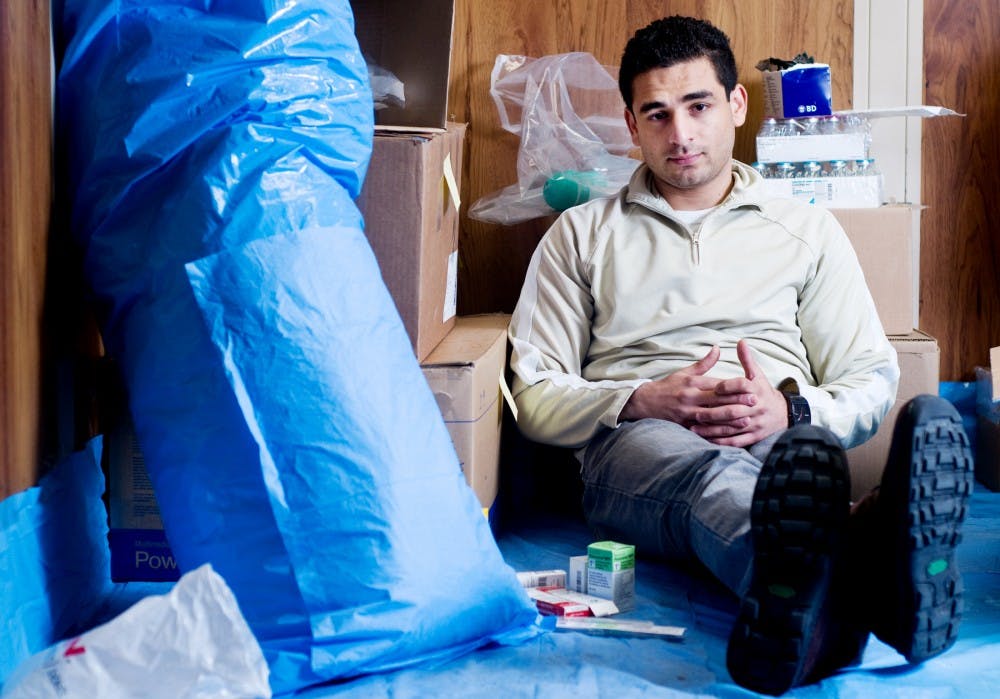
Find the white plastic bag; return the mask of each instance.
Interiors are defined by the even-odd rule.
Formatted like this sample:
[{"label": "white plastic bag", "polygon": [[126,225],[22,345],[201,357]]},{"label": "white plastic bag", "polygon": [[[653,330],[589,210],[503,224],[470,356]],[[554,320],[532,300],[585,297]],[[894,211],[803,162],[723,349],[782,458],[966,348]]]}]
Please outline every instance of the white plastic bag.
[{"label": "white plastic bag", "polygon": [[26,699],[143,697],[149,699],[210,698],[214,699],[270,697],[269,671],[261,650],[225,581],[207,564],[185,574],[167,594],[147,597],[110,621],[75,638],[65,640],[29,658],[14,671],[3,686],[2,698]]},{"label": "white plastic bag", "polygon": [[520,136],[517,164],[518,183],[476,200],[470,208],[469,217],[489,222],[511,224],[550,214],[594,197],[613,194],[626,184],[639,161],[627,156],[633,145],[624,117],[624,106],[615,77],[589,53],[576,52],[535,58],[516,55],[498,55],[492,72],[490,93],[497,107],[503,129]]}]

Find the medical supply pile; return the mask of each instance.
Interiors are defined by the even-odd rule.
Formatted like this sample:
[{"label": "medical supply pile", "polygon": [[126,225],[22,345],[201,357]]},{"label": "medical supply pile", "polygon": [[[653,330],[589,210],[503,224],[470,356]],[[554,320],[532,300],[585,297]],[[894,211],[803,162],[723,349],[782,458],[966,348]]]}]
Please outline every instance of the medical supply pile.
[{"label": "medical supply pile", "polygon": [[558,569],[517,572],[517,577],[542,615],[555,618],[554,628],[558,630],[608,634],[623,634],[660,637],[670,640],[682,640],[687,629],[678,626],[657,624],[648,620],[608,618],[636,608],[635,579],[635,549],[633,545],[610,541],[597,541],[587,546],[587,554],[569,557],[569,571]]}]

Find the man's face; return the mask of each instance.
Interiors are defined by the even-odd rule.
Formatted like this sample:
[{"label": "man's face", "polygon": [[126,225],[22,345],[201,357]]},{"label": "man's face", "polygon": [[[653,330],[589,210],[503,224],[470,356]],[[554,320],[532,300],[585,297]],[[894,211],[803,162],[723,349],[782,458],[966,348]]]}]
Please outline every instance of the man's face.
[{"label": "man's face", "polygon": [[731,163],[736,128],[745,122],[747,105],[746,90],[739,84],[728,98],[709,58],[702,57],[665,68],[657,68],[636,76],[633,81],[633,104],[624,113],[634,144],[640,147],[644,159],[655,176],[657,189],[675,209],[709,208],[720,202],[728,192],[732,182]]}]

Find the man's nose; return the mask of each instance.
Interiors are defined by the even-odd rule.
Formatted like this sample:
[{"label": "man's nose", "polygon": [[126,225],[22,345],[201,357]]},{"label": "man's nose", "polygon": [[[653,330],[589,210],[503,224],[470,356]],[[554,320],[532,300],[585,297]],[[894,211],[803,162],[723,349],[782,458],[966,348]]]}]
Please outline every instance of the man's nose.
[{"label": "man's nose", "polygon": [[671,140],[674,145],[685,146],[689,144],[693,141],[694,123],[690,118],[683,115],[676,115],[672,122]]}]

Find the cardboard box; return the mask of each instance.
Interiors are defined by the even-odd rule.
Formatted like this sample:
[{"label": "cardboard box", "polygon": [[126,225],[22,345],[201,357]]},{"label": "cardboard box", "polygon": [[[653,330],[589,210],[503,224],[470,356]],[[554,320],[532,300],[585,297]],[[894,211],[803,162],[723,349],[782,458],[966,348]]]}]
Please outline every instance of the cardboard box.
[{"label": "cardboard box", "polygon": [[465,124],[449,124],[446,132],[434,134],[375,134],[371,161],[358,203],[365,220],[365,231],[379,264],[383,278],[401,316],[418,360],[423,360],[453,327],[457,308],[457,286],[460,172]]},{"label": "cardboard box", "polygon": [[913,252],[917,247],[919,232],[919,208],[911,205],[893,205],[869,209],[830,209],[842,225],[856,252],[886,335],[908,335],[915,326],[915,285]]},{"label": "cardboard box", "polygon": [[506,364],[507,350],[507,328],[510,318],[506,313],[459,317],[453,329],[420,366],[434,394],[462,466],[467,481],[474,491],[483,507],[490,507],[498,494],[499,451],[502,411],[500,378]]},{"label": "cardboard box", "polygon": [[832,113],[832,85],[829,65],[824,64],[798,64],[784,70],[776,71],[763,71],[764,117],[787,118],[809,116],[824,116]]},{"label": "cardboard box", "polygon": [[918,330],[914,330],[906,335],[889,336],[890,342],[897,352],[901,374],[899,387],[895,402],[874,436],[868,442],[847,451],[851,475],[852,499],[857,500],[879,484],[891,444],[892,434],[898,414],[907,401],[921,394],[938,394],[940,352],[936,339]]},{"label": "cardboard box", "polygon": [[454,0],[425,0],[418,5],[402,0],[351,0],[357,39],[366,62],[390,72],[403,83],[404,104],[375,111],[376,128],[396,130],[445,130],[447,118],[447,103],[453,30]]},{"label": "cardboard box", "polygon": [[113,427],[105,432],[103,457],[109,474],[108,501],[110,526],[109,535],[111,578],[113,582],[148,581],[177,581],[180,573],[166,537],[155,494],[146,469],[143,456],[126,409]]}]

